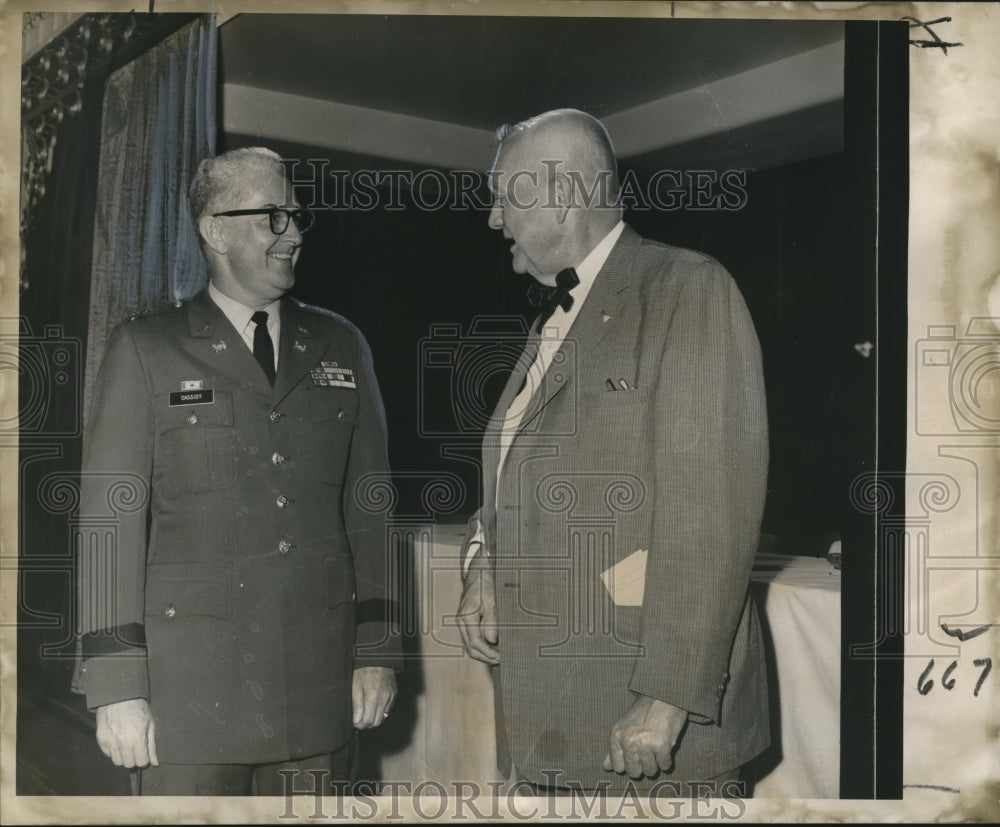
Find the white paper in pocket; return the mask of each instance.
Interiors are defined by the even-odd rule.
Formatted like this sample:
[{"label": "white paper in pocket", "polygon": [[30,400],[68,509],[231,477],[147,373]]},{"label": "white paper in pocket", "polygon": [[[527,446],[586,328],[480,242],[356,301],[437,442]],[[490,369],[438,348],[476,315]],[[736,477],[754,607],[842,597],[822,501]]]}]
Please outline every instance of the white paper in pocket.
[{"label": "white paper in pocket", "polygon": [[601,578],[615,605],[622,606],[642,606],[645,581],[645,574],[648,550],[638,550],[633,553],[602,573]]}]

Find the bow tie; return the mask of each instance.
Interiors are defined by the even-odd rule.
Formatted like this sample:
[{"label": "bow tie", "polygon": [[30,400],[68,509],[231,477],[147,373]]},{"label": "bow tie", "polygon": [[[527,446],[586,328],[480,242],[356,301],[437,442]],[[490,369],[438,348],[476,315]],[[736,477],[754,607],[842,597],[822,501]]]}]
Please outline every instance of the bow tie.
[{"label": "bow tie", "polygon": [[556,279],[556,286],[547,286],[535,281],[528,289],[528,298],[532,305],[538,309],[540,314],[535,328],[536,332],[540,333],[544,325],[552,315],[557,307],[561,307],[564,311],[569,311],[573,304],[575,298],[569,292],[579,284],[579,278],[573,268],[565,268],[558,273]]}]

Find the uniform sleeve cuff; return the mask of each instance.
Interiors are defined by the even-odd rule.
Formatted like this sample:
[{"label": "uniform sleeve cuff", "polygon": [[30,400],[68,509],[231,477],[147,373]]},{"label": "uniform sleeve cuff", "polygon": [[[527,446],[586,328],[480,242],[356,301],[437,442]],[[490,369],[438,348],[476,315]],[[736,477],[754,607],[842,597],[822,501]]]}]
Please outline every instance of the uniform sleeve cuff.
[{"label": "uniform sleeve cuff", "polygon": [[92,710],[113,703],[140,698],[149,700],[149,684],[145,654],[129,654],[125,655],[95,657],[84,660],[80,674],[80,685],[87,699],[87,707]]}]

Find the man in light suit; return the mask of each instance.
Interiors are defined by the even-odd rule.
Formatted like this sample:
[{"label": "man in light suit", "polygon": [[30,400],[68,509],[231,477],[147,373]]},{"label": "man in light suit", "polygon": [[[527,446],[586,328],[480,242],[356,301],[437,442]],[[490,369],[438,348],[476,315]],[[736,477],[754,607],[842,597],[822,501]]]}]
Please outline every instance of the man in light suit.
[{"label": "man in light suit", "polygon": [[98,744],[117,766],[146,768],[132,778],[142,794],[187,795],[280,794],[311,790],[313,783],[349,782],[356,765],[353,729],[379,726],[392,708],[400,649],[389,611],[387,547],[382,515],[364,501],[364,480],[387,475],[385,420],[367,342],[343,317],[287,298],[303,238],[314,217],[295,203],[280,157],[265,149],[240,149],[201,163],[191,187],[191,207],[211,278],[208,288],[180,306],[125,322],[114,330],[95,388],[83,460],[81,518],[117,520],[114,536],[80,549],[82,688],[96,716]]},{"label": "man in light suit", "polygon": [[706,255],[642,239],[621,220],[616,165],[610,140],[600,122],[577,110],[556,110],[502,130],[491,180],[495,198],[488,224],[510,240],[514,271],[530,273],[547,290],[537,289],[541,312],[484,435],[482,507],[471,522],[459,623],[468,654],[493,666],[500,769],[540,789],[635,790],[652,794],[738,794],[738,769],[768,746],[767,691],[760,626],[748,587],[764,503],[768,451],[763,377],[759,344],[743,299],[725,268]]}]

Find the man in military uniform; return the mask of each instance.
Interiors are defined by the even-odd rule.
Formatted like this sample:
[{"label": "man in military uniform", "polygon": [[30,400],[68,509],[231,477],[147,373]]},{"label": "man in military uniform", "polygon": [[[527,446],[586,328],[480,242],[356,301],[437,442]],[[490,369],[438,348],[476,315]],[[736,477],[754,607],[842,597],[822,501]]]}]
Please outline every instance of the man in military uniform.
[{"label": "man in military uniform", "polygon": [[113,540],[81,552],[82,662],[80,685],[97,717],[97,743],[117,766],[144,768],[134,777],[142,794],[284,794],[288,768],[304,771],[294,786],[308,788],[316,776],[348,782],[356,765],[354,730],[377,726],[387,717],[395,695],[399,648],[387,597],[388,561],[383,518],[376,502],[365,502],[365,485],[388,474],[384,414],[366,341],[344,318],[288,298],[303,236],[314,216],[296,205],[279,156],[266,149],[237,149],[201,164],[191,186],[191,208],[210,275],[210,285],[182,307],[125,322],[113,331],[95,389],[83,461],[81,516],[113,513],[118,522]]}]

